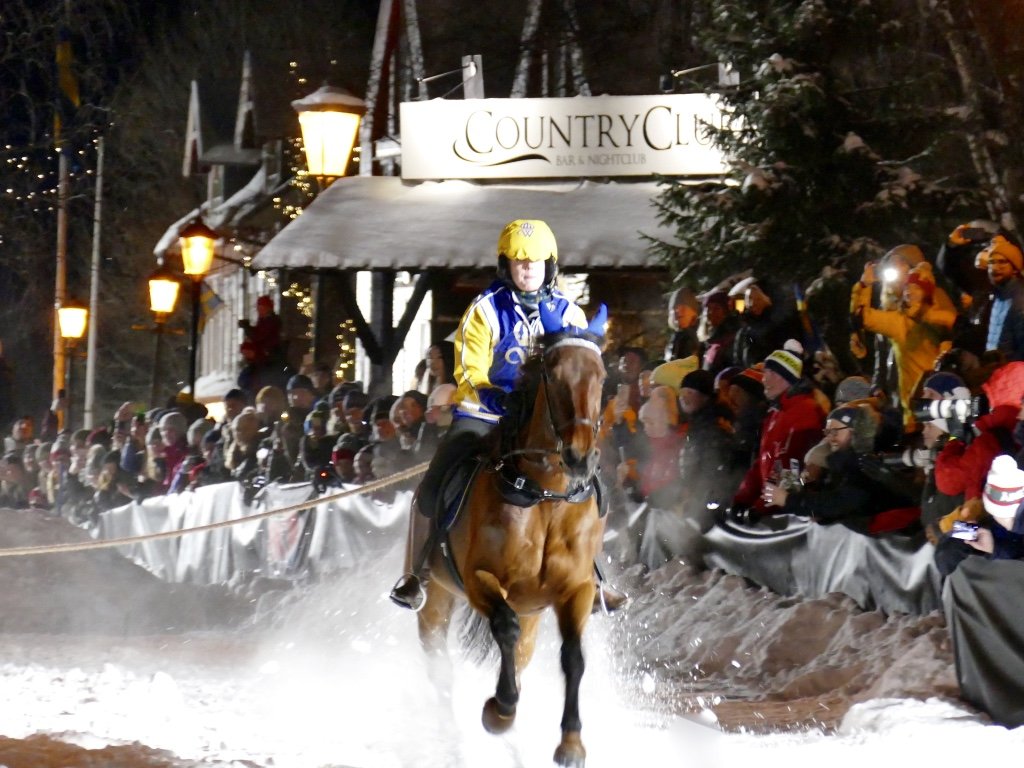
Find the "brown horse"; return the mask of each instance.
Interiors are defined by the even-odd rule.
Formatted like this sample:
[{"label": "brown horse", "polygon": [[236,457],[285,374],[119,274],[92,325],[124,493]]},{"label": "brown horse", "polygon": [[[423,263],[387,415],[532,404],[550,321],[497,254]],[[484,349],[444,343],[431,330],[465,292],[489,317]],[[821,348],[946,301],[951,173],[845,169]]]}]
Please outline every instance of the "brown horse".
[{"label": "brown horse", "polygon": [[521,425],[508,440],[496,440],[488,463],[475,476],[462,514],[430,561],[432,575],[425,604],[418,616],[420,638],[427,651],[446,654],[447,632],[457,596],[463,596],[487,622],[500,652],[500,666],[495,695],[483,705],[483,726],[492,733],[505,732],[514,721],[520,688],[520,674],[532,657],[542,611],[549,606],[555,611],[562,640],[561,664],[565,679],[565,699],[561,723],[562,737],[553,757],[557,765],[584,767],[586,753],[580,735],[579,690],[584,668],[581,638],[595,599],[595,558],[602,547],[604,522],[599,514],[594,475],[597,464],[597,429],[601,412],[602,385],[606,374],[598,344],[603,336],[604,308],[586,332],[563,328],[552,334],[549,317],[541,311],[546,331],[540,351],[523,366],[518,391],[527,406]]}]

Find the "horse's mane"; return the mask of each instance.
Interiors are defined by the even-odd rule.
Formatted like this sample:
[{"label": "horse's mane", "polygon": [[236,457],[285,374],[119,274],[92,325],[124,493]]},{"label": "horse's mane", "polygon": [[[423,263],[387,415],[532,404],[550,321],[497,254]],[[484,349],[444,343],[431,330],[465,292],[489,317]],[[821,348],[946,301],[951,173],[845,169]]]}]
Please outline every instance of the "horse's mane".
[{"label": "horse's mane", "polygon": [[560,341],[567,339],[580,339],[593,343],[599,350],[604,339],[589,332],[573,328],[543,335],[531,350],[529,355],[520,368],[516,384],[508,400],[507,417],[501,420],[501,429],[495,432],[501,433],[497,436],[494,443],[508,447],[510,441],[514,441],[518,431],[524,423],[526,414],[534,402],[543,376],[545,352]]}]

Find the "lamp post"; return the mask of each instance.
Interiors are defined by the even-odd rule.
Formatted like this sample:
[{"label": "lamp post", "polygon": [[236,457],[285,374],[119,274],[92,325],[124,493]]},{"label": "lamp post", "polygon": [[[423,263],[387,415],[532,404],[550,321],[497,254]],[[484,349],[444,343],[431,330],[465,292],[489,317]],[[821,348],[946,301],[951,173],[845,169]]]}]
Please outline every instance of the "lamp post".
[{"label": "lamp post", "polygon": [[214,255],[217,233],[206,225],[200,219],[196,219],[182,230],[179,237],[184,272],[191,280],[192,319],[191,324],[190,349],[189,390],[194,402],[198,345],[201,289],[204,276],[210,271]]},{"label": "lamp post", "polygon": [[175,308],[180,288],[180,283],[177,277],[164,267],[159,267],[148,279],[150,302],[150,309],[154,315],[154,323],[153,331],[156,337],[155,344],[150,399],[150,407],[156,407],[159,388],[161,362],[162,340],[166,327],[166,321]]},{"label": "lamp post", "polygon": [[60,335],[64,341],[66,362],[64,387],[65,393],[65,410],[62,428],[71,428],[71,419],[73,350],[76,344],[84,335],[87,327],[89,310],[85,304],[66,297],[57,310]]},{"label": "lamp post", "polygon": [[[316,91],[304,98],[292,101],[292,106],[298,114],[307,161],[307,172],[316,178],[321,190],[325,189],[337,178],[346,174],[362,117],[367,112],[366,103],[346,90],[325,84]],[[315,358],[319,345],[321,286],[322,277],[318,276],[314,302],[312,328],[312,350]]]},{"label": "lamp post", "polygon": [[301,99],[292,101],[292,106],[298,114],[307,160],[308,172],[317,178],[322,187],[328,186],[336,177],[345,176],[362,116],[367,112],[365,102],[344,89],[325,85],[313,93]]}]

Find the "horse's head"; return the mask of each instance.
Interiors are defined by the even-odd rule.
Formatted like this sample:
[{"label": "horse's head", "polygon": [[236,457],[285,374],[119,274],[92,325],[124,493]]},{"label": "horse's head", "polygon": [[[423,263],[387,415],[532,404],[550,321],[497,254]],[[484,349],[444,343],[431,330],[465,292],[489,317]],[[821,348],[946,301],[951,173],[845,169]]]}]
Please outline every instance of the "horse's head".
[{"label": "horse's head", "polygon": [[606,375],[601,352],[608,309],[602,304],[586,330],[571,326],[563,326],[561,319],[547,309],[545,301],[540,306],[541,321],[545,331],[543,343],[543,366],[551,425],[561,445],[561,459],[568,473],[577,478],[590,477],[596,471],[598,455],[597,446],[597,433],[601,416],[603,385]]}]

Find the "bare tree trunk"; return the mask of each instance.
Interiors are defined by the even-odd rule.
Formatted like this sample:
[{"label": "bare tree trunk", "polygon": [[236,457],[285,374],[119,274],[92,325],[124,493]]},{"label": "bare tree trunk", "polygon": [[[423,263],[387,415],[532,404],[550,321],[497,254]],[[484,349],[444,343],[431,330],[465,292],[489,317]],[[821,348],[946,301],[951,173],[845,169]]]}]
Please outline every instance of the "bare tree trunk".
[{"label": "bare tree trunk", "polygon": [[1002,174],[999,170],[985,137],[984,106],[981,95],[983,82],[977,71],[962,25],[958,20],[950,3],[956,0],[940,0],[933,3],[931,11],[951,52],[962,87],[964,102],[968,112],[964,119],[965,129],[964,135],[975,169],[986,192],[989,215],[1007,229],[1016,232],[1017,227],[1009,193]]}]

